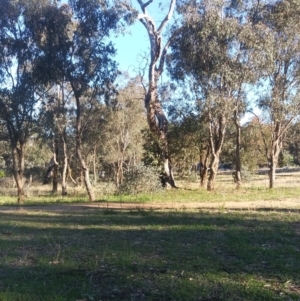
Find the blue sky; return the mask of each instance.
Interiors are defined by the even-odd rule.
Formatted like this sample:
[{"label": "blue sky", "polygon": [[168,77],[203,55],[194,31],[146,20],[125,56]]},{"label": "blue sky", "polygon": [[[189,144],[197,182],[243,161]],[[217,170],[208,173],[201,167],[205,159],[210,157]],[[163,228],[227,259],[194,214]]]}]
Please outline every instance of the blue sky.
[{"label": "blue sky", "polygon": [[146,30],[140,22],[136,20],[135,24],[130,27],[130,33],[126,33],[125,35],[120,35],[116,38],[113,41],[117,50],[117,53],[115,57],[116,60],[119,64],[119,69],[122,71],[127,71],[131,74],[135,75],[135,70],[138,66],[138,57],[143,53],[149,54],[149,39]]},{"label": "blue sky", "polygon": [[[141,55],[146,55],[149,59],[149,50],[150,44],[148,34],[145,28],[142,23],[138,20],[131,26],[127,28],[129,32],[123,35],[119,35],[117,38],[113,39],[117,52],[115,59],[119,64],[119,69],[122,71],[127,71],[133,76],[137,74],[137,69],[141,60]],[[149,14],[155,21],[157,28],[165,17],[169,9],[170,0],[163,0],[161,1],[153,1],[153,3],[149,5],[148,10]],[[135,5],[135,8],[140,12],[139,6]],[[133,3],[134,5],[138,1],[134,0]],[[162,76],[166,78],[166,73]]]}]

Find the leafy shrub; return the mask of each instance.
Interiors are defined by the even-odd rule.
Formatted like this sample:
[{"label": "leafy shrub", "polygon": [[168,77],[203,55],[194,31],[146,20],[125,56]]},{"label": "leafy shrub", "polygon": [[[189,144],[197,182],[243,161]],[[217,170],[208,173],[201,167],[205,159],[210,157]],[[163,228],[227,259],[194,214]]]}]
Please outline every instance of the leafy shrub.
[{"label": "leafy shrub", "polygon": [[247,182],[251,181],[252,180],[253,172],[246,166],[242,166],[241,175],[242,177],[242,181]]},{"label": "leafy shrub", "polygon": [[115,194],[117,190],[117,189],[116,185],[112,182],[104,182],[104,183],[100,185],[100,193],[102,196],[111,195]]},{"label": "leafy shrub", "polygon": [[118,191],[119,193],[130,194],[135,194],[143,192],[151,192],[156,191],[162,189],[162,185],[159,176],[159,172],[157,168],[150,166],[146,166],[142,164],[136,166],[132,169],[125,172],[124,177],[123,183],[119,186]]},{"label": "leafy shrub", "polygon": [[6,174],[5,170],[1,169],[0,170],[0,178],[6,177]]}]

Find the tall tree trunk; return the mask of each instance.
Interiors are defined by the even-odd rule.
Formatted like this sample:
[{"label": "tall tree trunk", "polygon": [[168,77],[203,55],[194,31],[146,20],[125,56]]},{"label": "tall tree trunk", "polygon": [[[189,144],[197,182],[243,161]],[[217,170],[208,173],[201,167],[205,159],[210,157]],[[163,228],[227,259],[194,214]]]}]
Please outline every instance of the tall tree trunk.
[{"label": "tall tree trunk", "polygon": [[[95,196],[93,188],[90,181],[89,174],[89,170],[82,154],[82,148],[81,144],[82,138],[82,129],[81,110],[80,101],[79,97],[75,94],[76,104],[76,145],[77,155],[81,165],[81,170],[83,174],[84,186],[85,184],[86,189],[89,199],[91,202],[95,201]],[[76,91],[75,87],[73,90]]]},{"label": "tall tree trunk", "polygon": [[279,155],[282,148],[282,144],[280,140],[279,142],[280,139],[275,139],[277,140],[273,141],[272,146],[270,157],[270,161],[269,180],[269,188],[271,189],[275,187],[276,173],[276,169],[278,162]]},{"label": "tall tree trunk", "polygon": [[56,194],[58,191],[58,165],[56,164],[54,164],[53,169],[52,187],[52,193]]},{"label": "tall tree trunk", "polygon": [[74,179],[72,175],[72,171],[69,164],[69,160],[67,163],[67,178],[69,177],[72,182],[74,186],[77,186],[78,184],[75,179]]},{"label": "tall tree trunk", "polygon": [[56,194],[58,191],[58,170],[59,166],[58,159],[58,135],[57,130],[54,135],[56,135],[55,136],[52,143],[53,153],[53,160],[54,164],[53,169],[52,186],[52,193]]},{"label": "tall tree trunk", "polygon": [[65,129],[62,136],[63,154],[62,172],[62,181],[61,179],[62,187],[62,196],[66,196],[67,194],[67,176],[68,162],[67,149],[66,140],[66,136]]},{"label": "tall tree trunk", "polygon": [[212,159],[210,165],[210,172],[207,185],[207,190],[210,191],[214,190],[215,188],[215,181],[217,174],[219,163],[219,157],[220,153],[219,152],[212,154]]},{"label": "tall tree trunk", "polygon": [[[67,124],[66,117],[65,109],[66,107],[65,94],[65,90],[64,85],[62,82],[58,87],[58,108],[59,106],[58,119],[59,121],[57,125],[59,132],[62,151],[62,163],[61,180],[62,190],[61,195],[66,197],[67,193],[67,180],[68,160],[67,149],[67,145],[66,122]],[[62,124],[58,124],[61,122],[62,120]]]},{"label": "tall tree trunk", "polygon": [[283,145],[283,141],[284,137],[283,138],[284,133],[282,129],[282,125],[280,121],[276,122],[272,139],[270,158],[269,163],[270,161],[269,180],[269,188],[271,189],[275,187],[276,171],[276,169],[278,162],[279,155]]},{"label": "tall tree trunk", "polygon": [[13,173],[17,187],[18,195],[18,204],[20,204],[24,203],[25,199],[24,183],[23,179],[25,163],[24,153],[24,149],[25,145],[23,143],[19,143],[19,147],[17,146],[17,142],[16,142],[12,144],[12,148],[13,166]]},{"label": "tall tree trunk", "polygon": [[275,187],[276,171],[277,164],[278,160],[278,156],[277,159],[273,154],[270,159],[270,163],[269,178],[269,188],[271,189]]},{"label": "tall tree trunk", "polygon": [[234,113],[234,120],[236,128],[236,140],[235,159],[235,167],[234,180],[236,184],[236,188],[238,189],[240,188],[242,184],[241,169],[241,160],[240,153],[241,135],[241,127],[238,118],[236,110]]},{"label": "tall tree trunk", "polygon": [[81,144],[78,140],[76,144],[77,146],[77,154],[80,162],[83,175],[84,184],[86,188],[89,197],[89,201],[93,202],[94,200],[95,202],[95,196],[93,188],[90,181],[89,174],[89,170],[83,157],[81,151]]},{"label": "tall tree trunk", "polygon": [[117,163],[115,165],[114,163],[115,176],[114,174],[116,186],[118,187],[122,184],[123,178],[123,163],[121,159],[118,159]]},{"label": "tall tree trunk", "polygon": [[210,115],[209,134],[209,138],[210,136],[209,142],[211,153],[210,173],[207,186],[207,190],[210,191],[214,189],[215,187],[215,181],[217,174],[222,146],[223,146],[225,135],[226,122],[226,118],[224,114],[220,114],[214,126]]},{"label": "tall tree trunk", "polygon": [[158,81],[163,71],[164,64],[167,51],[170,41],[165,44],[164,49],[162,46],[162,31],[172,16],[175,5],[175,0],[171,0],[168,13],[161,23],[159,27],[156,26],[154,19],[149,16],[146,9],[147,7],[153,1],[149,1],[143,4],[142,0],[138,0],[143,13],[137,17],[146,29],[148,33],[150,42],[150,60],[148,72],[148,87],[145,92],[145,105],[147,112],[147,118],[150,130],[155,137],[157,137],[159,144],[160,157],[164,172],[163,176],[163,180],[166,185],[176,188],[176,186],[173,174],[171,158],[170,158],[168,142],[168,122],[158,97]]},{"label": "tall tree trunk", "polygon": [[93,151],[93,166],[94,182],[94,186],[98,181],[98,176],[96,168],[96,151],[97,149],[95,144]]},{"label": "tall tree trunk", "polygon": [[200,187],[207,187],[208,173],[209,165],[210,151],[210,147],[208,146],[206,151],[203,159],[201,155],[200,162]]}]

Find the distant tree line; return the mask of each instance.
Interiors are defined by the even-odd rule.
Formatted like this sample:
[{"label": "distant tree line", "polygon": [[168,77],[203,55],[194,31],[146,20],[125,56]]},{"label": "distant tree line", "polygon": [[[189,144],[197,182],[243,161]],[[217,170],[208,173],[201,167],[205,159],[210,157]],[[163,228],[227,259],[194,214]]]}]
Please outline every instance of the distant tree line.
[{"label": "distant tree line", "polygon": [[[163,185],[176,187],[173,173],[184,176],[192,165],[199,163],[200,185],[210,190],[215,189],[215,181],[220,163],[231,163],[238,189],[243,183],[243,167],[250,169],[265,165],[269,168],[269,187],[274,188],[276,166],[300,162],[299,125],[300,33],[300,4],[298,0],[195,0],[170,0],[165,8],[166,14],[159,23],[147,11],[152,2],[139,0],[134,3],[118,0],[113,5],[103,0],[71,0],[67,3],[49,0],[2,0],[0,14],[0,144],[3,163],[14,177],[18,191],[18,203],[25,200],[24,179],[29,169],[46,165],[44,183],[51,181],[55,193],[60,180],[63,195],[68,195],[68,181],[84,183],[90,202],[96,199],[93,187],[101,177],[112,180],[118,188],[124,183],[126,174],[141,164],[158,167]],[[111,37],[121,33],[136,20],[141,22],[149,36],[150,48],[135,77],[120,73],[114,57],[116,51]],[[160,79],[166,66],[169,76],[169,82],[162,83]]]}]

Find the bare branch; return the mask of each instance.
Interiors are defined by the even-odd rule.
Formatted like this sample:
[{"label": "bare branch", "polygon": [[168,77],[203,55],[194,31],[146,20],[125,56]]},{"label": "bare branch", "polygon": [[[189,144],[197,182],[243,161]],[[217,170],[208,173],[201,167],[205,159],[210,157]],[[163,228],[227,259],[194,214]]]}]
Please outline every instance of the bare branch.
[{"label": "bare branch", "polygon": [[165,26],[169,21],[172,17],[174,10],[176,2],[176,0],[172,0],[170,4],[169,11],[168,13],[160,25],[158,29],[158,34],[160,34]]},{"label": "bare branch", "polygon": [[161,56],[160,60],[159,65],[156,71],[157,71],[159,77],[162,74],[164,66],[166,56],[169,45],[170,45],[171,39],[169,39],[169,40],[165,45],[161,54]]},{"label": "bare branch", "polygon": [[162,74],[164,66],[166,56],[167,52],[167,51],[173,39],[176,36],[177,32],[178,31],[174,31],[174,32],[165,45],[162,51],[160,60],[159,65],[159,66],[156,71],[158,72],[159,76]]},{"label": "bare branch", "polygon": [[140,0],[137,0],[140,5],[143,12],[144,13],[146,13],[146,7],[152,3],[154,1],[152,0],[147,1],[149,2],[144,3]]},{"label": "bare branch", "polygon": [[282,138],[282,137],[288,129],[291,123],[295,118],[295,116],[293,117],[291,117],[282,129],[279,134],[276,140],[278,140]]}]

